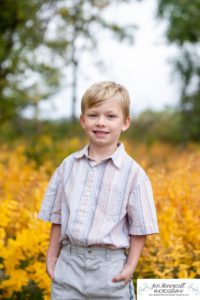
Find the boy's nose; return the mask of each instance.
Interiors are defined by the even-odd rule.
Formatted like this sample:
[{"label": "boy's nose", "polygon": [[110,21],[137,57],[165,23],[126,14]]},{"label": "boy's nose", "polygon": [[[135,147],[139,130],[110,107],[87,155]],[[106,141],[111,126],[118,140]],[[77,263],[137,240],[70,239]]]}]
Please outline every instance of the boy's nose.
[{"label": "boy's nose", "polygon": [[97,125],[100,126],[104,126],[105,124],[105,118],[102,116],[100,116],[97,120]]}]

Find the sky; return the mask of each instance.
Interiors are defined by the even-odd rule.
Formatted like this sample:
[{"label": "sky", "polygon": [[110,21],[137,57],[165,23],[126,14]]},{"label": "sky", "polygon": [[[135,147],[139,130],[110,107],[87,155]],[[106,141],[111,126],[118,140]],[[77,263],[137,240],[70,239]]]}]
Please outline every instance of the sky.
[{"label": "sky", "polygon": [[[147,109],[160,110],[167,106],[170,107],[177,105],[178,101],[178,81],[172,76],[173,72],[172,66],[169,62],[177,53],[176,47],[168,45],[164,35],[166,24],[164,21],[160,21],[155,18],[156,8],[156,0],[147,0],[140,2],[136,2],[131,4],[124,4],[117,7],[115,6],[105,12],[106,18],[117,22],[124,25],[128,23],[136,24],[139,27],[134,36],[135,42],[131,45],[116,41],[104,32],[98,32],[98,38],[99,44],[98,51],[94,54],[87,54],[82,55],[79,75],[78,100],[76,111],[78,117],[80,113],[80,105],[81,97],[87,88],[92,84],[99,81],[111,80],[124,85],[129,92],[131,99],[131,114],[136,115]],[[62,91],[47,101],[40,102],[40,118],[57,119],[70,116],[71,108],[71,92],[69,88],[64,88]],[[96,57],[103,62],[103,67],[98,69],[95,64]],[[27,111],[27,116],[31,113]]]}]

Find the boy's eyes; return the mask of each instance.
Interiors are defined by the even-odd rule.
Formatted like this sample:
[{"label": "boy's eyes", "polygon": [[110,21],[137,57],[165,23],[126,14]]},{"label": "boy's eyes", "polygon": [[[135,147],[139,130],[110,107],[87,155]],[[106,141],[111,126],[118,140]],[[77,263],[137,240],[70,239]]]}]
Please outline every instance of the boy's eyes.
[{"label": "boy's eyes", "polygon": [[108,116],[107,114],[107,118],[115,118],[117,116],[113,115],[109,114]]},{"label": "boy's eyes", "polygon": [[88,114],[89,117],[96,117],[98,115],[94,114]]},{"label": "boy's eyes", "polygon": [[[111,118],[115,118],[116,116],[117,115],[110,114],[109,113],[106,117],[110,119]],[[96,114],[88,114],[88,117],[95,118],[99,116]]]}]

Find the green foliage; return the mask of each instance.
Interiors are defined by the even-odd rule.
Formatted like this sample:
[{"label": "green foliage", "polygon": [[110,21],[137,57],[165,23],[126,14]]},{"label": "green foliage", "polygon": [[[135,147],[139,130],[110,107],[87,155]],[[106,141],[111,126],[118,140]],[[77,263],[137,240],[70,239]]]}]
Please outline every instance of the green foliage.
[{"label": "green foliage", "polygon": [[[41,98],[47,98],[55,89],[58,83],[59,71],[52,63],[51,65],[41,59],[38,53],[39,48],[45,47],[45,36],[48,24],[48,20],[49,14],[44,15],[44,12],[56,1],[22,0],[18,1],[6,0],[2,0],[0,3],[0,85],[0,119],[2,123],[13,118],[15,119],[27,105],[37,106]],[[50,73],[54,75],[50,77]]]},{"label": "green foliage", "polygon": [[157,111],[147,110],[141,113],[137,118],[133,119],[132,124],[130,128],[124,135],[126,138],[140,142],[144,142],[150,144],[152,144],[158,140],[167,143],[177,144],[183,142],[183,137],[181,134],[181,116],[179,112],[169,108],[167,108],[162,111]]},{"label": "green foliage", "polygon": [[158,15],[161,17],[165,17],[168,21],[167,37],[170,42],[175,42],[178,44],[182,45],[188,42],[192,44],[199,43],[200,39],[200,24],[199,20],[200,4],[200,0],[194,0],[192,1],[188,0],[158,0]]},{"label": "green foliage", "polygon": [[190,96],[185,95],[182,99],[182,106],[183,108],[181,118],[182,116],[182,125],[183,139],[186,141],[191,139],[196,142],[200,141],[200,92],[198,91],[191,94],[190,95]]},{"label": "green foliage", "polygon": [[108,22],[101,13],[111,5],[118,3],[122,3],[122,1],[97,1],[89,0],[85,1],[81,0],[76,1],[50,0],[46,0],[42,1],[38,0],[2,0],[0,3],[0,109],[0,124],[10,121],[14,127],[25,108],[30,107],[37,113],[38,105],[40,101],[48,98],[64,85],[73,85],[76,90],[77,86],[77,78],[71,75],[66,83],[64,67],[78,66],[79,58],[84,51],[94,51],[97,45],[96,30],[103,29],[108,30],[121,40],[132,40],[133,34],[133,26],[122,26]]},{"label": "green foliage", "polygon": [[168,23],[166,35],[169,42],[179,46],[179,56],[174,61],[175,70],[179,76],[181,84],[180,99],[181,123],[183,139],[198,141],[200,140],[200,57],[199,53],[200,41],[200,20],[199,16],[200,8],[200,0],[179,0],[175,1],[171,0],[158,0],[158,16],[167,19]]}]

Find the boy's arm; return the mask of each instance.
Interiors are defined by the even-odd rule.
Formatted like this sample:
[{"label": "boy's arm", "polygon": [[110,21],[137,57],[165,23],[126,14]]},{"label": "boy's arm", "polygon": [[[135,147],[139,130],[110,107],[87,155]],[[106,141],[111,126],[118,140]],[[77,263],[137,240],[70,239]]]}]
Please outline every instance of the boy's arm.
[{"label": "boy's arm", "polygon": [[53,273],[56,262],[59,255],[60,249],[60,245],[59,241],[61,233],[61,225],[59,224],[52,224],[50,234],[49,246],[48,247],[46,261],[46,270],[51,279],[53,279]]},{"label": "boy's arm", "polygon": [[137,265],[139,259],[141,255],[143,248],[145,244],[146,239],[146,235],[136,236],[138,235],[131,235],[130,240],[130,247],[127,261],[121,273],[113,278],[112,281],[115,282],[124,280],[124,283],[127,284],[134,272]]}]

